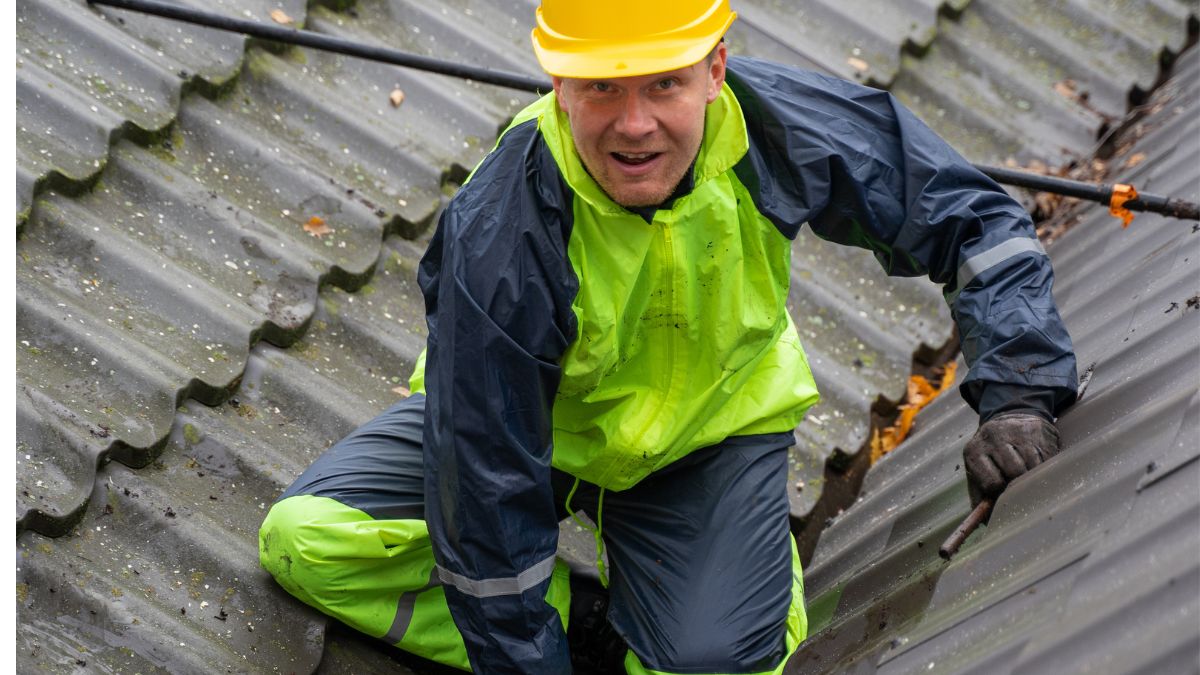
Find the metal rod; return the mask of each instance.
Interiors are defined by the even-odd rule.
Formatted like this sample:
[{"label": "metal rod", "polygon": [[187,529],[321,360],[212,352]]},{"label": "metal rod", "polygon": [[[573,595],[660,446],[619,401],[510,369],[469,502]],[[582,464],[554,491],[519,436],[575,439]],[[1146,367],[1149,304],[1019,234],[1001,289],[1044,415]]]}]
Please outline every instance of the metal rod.
[{"label": "metal rod", "polygon": [[233,18],[154,0],[88,0],[90,4],[108,6],[145,13],[227,31],[241,33],[270,41],[303,46],[426,71],[537,93],[549,92],[551,88],[550,82],[528,77],[524,75],[490,70],[360,43],[319,33]]},{"label": "metal rod", "polygon": [[[1107,204],[1111,202],[1114,186],[1110,184],[1093,184],[1050,176],[1045,176],[1006,168],[992,167],[976,164],[976,168],[998,182]],[[1125,202],[1124,207],[1132,211],[1150,211],[1181,219],[1194,220],[1200,219],[1200,205],[1180,199],[1174,199],[1152,194],[1139,192],[1137,199]]]},{"label": "metal rod", "polygon": [[994,505],[993,501],[989,499],[983,499],[950,536],[946,540],[939,549],[939,556],[948,562],[956,554],[963,543],[976,528],[987,519]]},{"label": "metal rod", "polygon": [[[155,0],[88,0],[89,4],[115,7],[251,36],[280,43],[303,46],[435,73],[536,93],[549,92],[552,87],[550,82],[518,74],[485,69],[381,47],[366,45],[319,33],[233,18]],[[1004,168],[975,164],[976,168],[996,182],[1108,204],[1112,199],[1113,185],[1098,185]],[[1200,204],[1144,193],[1140,193],[1138,198],[1124,203],[1124,207],[1133,211],[1150,211],[1185,220],[1200,220]]]}]

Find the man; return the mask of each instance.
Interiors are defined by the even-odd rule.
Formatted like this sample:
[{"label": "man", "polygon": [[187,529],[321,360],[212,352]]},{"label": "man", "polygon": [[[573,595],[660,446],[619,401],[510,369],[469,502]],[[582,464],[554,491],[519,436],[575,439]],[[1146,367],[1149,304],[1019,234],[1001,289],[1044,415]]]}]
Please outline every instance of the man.
[{"label": "man", "polygon": [[371,635],[433,660],[483,672],[569,673],[572,647],[588,606],[570,608],[571,582],[555,556],[559,520],[580,507],[594,519],[597,550],[609,556],[609,621],[622,641],[623,666],[629,673],[778,673],[806,634],[800,566],[788,525],[786,455],[793,429],[818,395],[786,306],[791,240],[805,221],[825,239],[872,249],[889,274],[926,274],[945,286],[970,368],[960,391],[981,414],[981,428],[964,451],[974,496],[995,496],[1014,478],[1059,451],[1053,415],[1075,397],[1075,357],[1050,295],[1052,272],[1024,211],[884,92],[751,59],[729,59],[721,38],[735,17],[724,0],[660,3],[543,1],[533,33],[535,51],[555,90],[520,113],[443,214],[418,276],[427,304],[428,348],[412,380],[415,393],[329,450],[279,498],[261,529],[261,563],[296,597]]}]

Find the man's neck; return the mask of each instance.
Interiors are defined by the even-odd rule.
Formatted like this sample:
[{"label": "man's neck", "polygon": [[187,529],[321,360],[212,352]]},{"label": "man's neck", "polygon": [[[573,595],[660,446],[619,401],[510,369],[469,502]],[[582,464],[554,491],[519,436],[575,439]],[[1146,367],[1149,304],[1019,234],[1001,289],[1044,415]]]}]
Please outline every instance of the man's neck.
[{"label": "man's neck", "polygon": [[652,222],[656,212],[661,209],[670,209],[676,200],[690,193],[694,187],[694,178],[695,162],[693,161],[671,194],[667,199],[657,205],[641,206],[629,206],[623,207],[639,216],[648,223]]}]

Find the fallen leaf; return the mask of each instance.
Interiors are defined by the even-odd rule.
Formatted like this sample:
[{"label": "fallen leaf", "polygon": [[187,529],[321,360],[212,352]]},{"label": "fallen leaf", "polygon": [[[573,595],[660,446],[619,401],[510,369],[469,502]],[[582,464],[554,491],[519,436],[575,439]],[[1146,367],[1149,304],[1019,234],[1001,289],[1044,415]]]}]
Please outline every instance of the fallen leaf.
[{"label": "fallen leaf", "polygon": [[276,9],[271,10],[270,15],[271,19],[280,24],[289,25],[293,23],[293,19],[281,9],[276,8]]},{"label": "fallen leaf", "polygon": [[1058,205],[1062,202],[1062,196],[1055,194],[1044,192],[1037,192],[1034,198],[1034,201],[1036,206],[1035,211],[1039,213],[1048,215],[1053,213]]},{"label": "fallen leaf", "polygon": [[872,430],[872,436],[870,442],[870,464],[875,464],[881,457],[895,447],[889,444],[885,446],[885,443],[879,429]]},{"label": "fallen leaf", "polygon": [[1041,175],[1050,175],[1049,167],[1044,163],[1039,160],[1033,159],[1025,169],[1027,171]]},{"label": "fallen leaf", "polygon": [[397,88],[390,93],[389,99],[393,107],[399,107],[403,103],[405,96],[404,92],[401,89]]},{"label": "fallen leaf", "polygon": [[858,71],[860,72],[864,72],[869,69],[869,64],[865,61],[856,57],[849,57],[846,62]]},{"label": "fallen leaf", "polygon": [[870,440],[870,460],[872,465],[885,454],[897,447],[908,435],[918,412],[938,396],[951,388],[954,382],[957,364],[951,361],[943,368],[941,381],[936,388],[926,379],[919,375],[914,375],[909,379],[906,403],[899,405],[899,414],[894,424],[882,430],[875,429]]},{"label": "fallen leaf", "polygon": [[311,235],[319,238],[327,234],[331,234],[335,231],[327,225],[323,219],[318,216],[313,216],[303,225],[303,229]]},{"label": "fallen leaf", "polygon": [[1124,162],[1123,167],[1124,169],[1132,168],[1143,162],[1146,158],[1146,153],[1138,152],[1131,156]]},{"label": "fallen leaf", "polygon": [[396,386],[391,391],[402,396],[406,398],[411,395],[411,391],[407,387],[401,386]]},{"label": "fallen leaf", "polygon": [[951,361],[944,366],[942,374],[942,378],[937,391],[939,395],[946,392],[953,386],[956,376],[957,366],[956,362]]},{"label": "fallen leaf", "polygon": [[1067,79],[1061,81],[1055,82],[1053,86],[1054,91],[1064,97],[1070,100],[1074,100],[1078,97],[1077,90],[1077,85],[1073,80]]}]

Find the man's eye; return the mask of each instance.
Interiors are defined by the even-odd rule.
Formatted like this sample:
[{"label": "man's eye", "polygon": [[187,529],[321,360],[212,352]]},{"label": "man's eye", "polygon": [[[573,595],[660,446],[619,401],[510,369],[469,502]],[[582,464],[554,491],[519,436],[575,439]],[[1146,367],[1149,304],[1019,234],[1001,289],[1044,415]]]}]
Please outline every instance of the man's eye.
[{"label": "man's eye", "polygon": [[676,80],[672,79],[666,79],[660,80],[657,84],[657,89],[663,90],[670,89],[674,87],[678,84]]},{"label": "man's eye", "polygon": [[603,93],[611,90],[611,84],[604,82],[594,82],[591,86],[594,91]]}]

